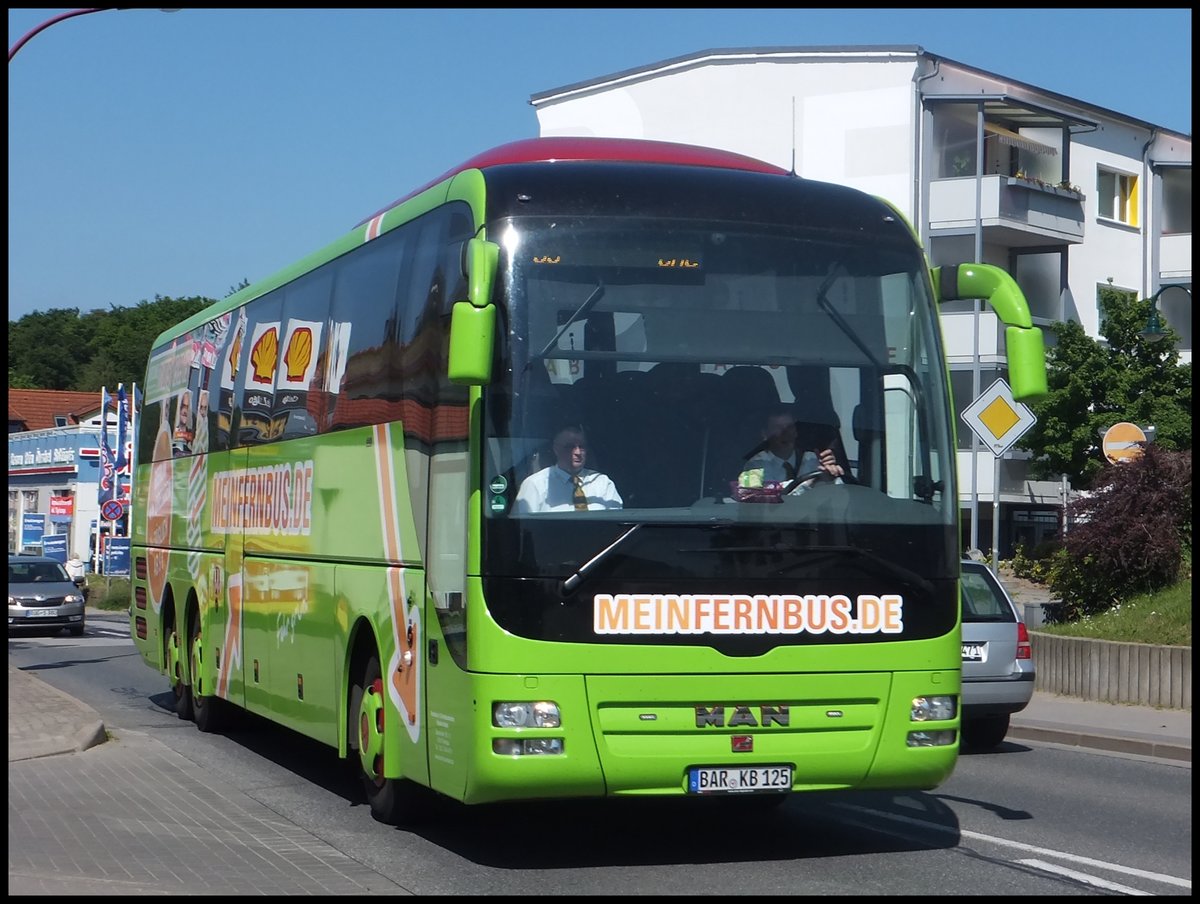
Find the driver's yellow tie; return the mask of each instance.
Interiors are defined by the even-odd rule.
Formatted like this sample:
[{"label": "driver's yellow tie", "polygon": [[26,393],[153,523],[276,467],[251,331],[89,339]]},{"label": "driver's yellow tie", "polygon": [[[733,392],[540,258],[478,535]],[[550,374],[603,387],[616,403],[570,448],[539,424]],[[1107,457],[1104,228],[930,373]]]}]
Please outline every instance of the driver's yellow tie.
[{"label": "driver's yellow tie", "polygon": [[578,474],[573,477],[574,489],[573,498],[575,510],[587,510],[588,506],[587,497],[584,491],[582,479]]}]

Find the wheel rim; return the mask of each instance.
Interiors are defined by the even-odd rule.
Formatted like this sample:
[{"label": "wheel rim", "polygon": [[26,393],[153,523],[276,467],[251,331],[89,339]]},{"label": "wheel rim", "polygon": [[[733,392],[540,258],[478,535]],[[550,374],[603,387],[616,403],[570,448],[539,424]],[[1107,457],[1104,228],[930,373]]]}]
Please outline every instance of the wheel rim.
[{"label": "wheel rim", "polygon": [[177,696],[182,692],[182,657],[178,632],[173,630],[169,636],[167,646],[168,672],[172,680],[173,688]]},{"label": "wheel rim", "polygon": [[202,640],[199,632],[192,638],[190,663],[191,667],[191,678],[195,696],[200,697],[204,692],[204,687],[202,682],[203,670],[203,653]]},{"label": "wheel rim", "polygon": [[383,769],[384,712],[382,678],[376,678],[364,691],[358,714],[359,736],[359,753],[362,771],[367,778],[379,787],[384,784]]}]

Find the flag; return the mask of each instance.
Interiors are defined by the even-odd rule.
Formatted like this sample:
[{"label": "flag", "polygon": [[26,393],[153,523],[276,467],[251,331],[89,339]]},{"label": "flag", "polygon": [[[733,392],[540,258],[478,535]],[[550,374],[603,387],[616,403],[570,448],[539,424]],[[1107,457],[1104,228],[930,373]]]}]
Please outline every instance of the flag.
[{"label": "flag", "polygon": [[115,469],[118,474],[126,474],[129,466],[129,460],[127,452],[128,422],[128,405],[126,393],[123,383],[118,385],[117,395],[118,403],[117,430],[117,445],[115,451]]},{"label": "flag", "polygon": [[100,458],[101,470],[98,487],[98,503],[101,507],[107,501],[115,497],[115,463],[112,449],[109,444],[107,424],[108,412],[112,401],[106,387],[102,387],[101,394],[102,405],[101,410],[101,431]]}]

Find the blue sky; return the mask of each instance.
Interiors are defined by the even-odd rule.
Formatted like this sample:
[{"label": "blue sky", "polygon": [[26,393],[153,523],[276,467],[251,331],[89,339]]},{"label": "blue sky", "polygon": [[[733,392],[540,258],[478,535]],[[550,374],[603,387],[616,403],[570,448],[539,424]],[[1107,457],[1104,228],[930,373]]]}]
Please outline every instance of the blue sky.
[{"label": "blue sky", "polygon": [[[9,320],[40,309],[130,307],[156,296],[221,298],[242,281],[263,278],[331,241],[379,208],[487,147],[538,135],[531,94],[712,48],[861,44],[915,45],[946,57],[1187,134],[1191,132],[1191,13],[1189,9],[779,10],[544,9],[352,10],[129,9],[104,11],[60,21],[34,36],[9,63]],[[9,9],[9,48],[40,23],[67,10]]]}]

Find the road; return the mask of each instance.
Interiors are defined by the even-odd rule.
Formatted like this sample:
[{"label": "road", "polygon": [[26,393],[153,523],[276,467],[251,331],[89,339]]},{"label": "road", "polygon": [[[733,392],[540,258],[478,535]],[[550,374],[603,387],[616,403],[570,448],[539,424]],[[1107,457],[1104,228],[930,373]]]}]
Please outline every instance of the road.
[{"label": "road", "polygon": [[[1191,770],[1187,764],[1034,743],[1005,743],[995,753],[963,755],[952,778],[933,792],[896,794],[866,793],[795,796],[774,812],[703,806],[709,801],[604,801],[516,804],[470,809],[452,805],[437,823],[410,831],[374,823],[341,762],[329,750],[283,729],[253,719],[224,735],[205,735],[174,717],[165,680],[144,666],[129,640],[125,615],[90,619],[86,637],[9,639],[10,660],[95,708],[116,737],[135,731],[180,754],[206,775],[233,785],[272,816],[308,834],[313,844],[340,853],[389,887],[415,894],[1013,894],[1046,895],[1134,894],[1189,895],[1191,888]],[[53,758],[59,771],[86,753]]]}]

